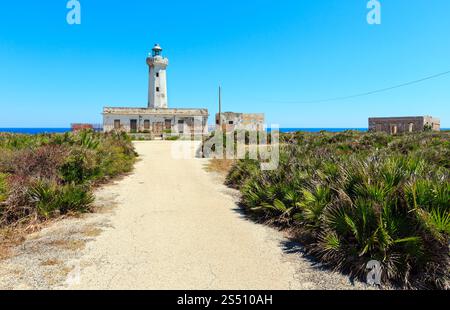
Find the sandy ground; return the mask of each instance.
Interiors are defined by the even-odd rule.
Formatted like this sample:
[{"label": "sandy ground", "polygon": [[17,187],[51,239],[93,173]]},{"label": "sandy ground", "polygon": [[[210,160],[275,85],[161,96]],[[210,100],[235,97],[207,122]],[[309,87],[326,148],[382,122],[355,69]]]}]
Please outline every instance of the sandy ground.
[{"label": "sandy ground", "polygon": [[237,193],[221,184],[217,176],[204,170],[208,160],[191,157],[187,159],[175,159],[171,152],[176,143],[185,145],[190,142],[147,141],[134,143],[141,159],[136,165],[134,173],[113,184],[100,189],[97,193],[97,203],[104,212],[62,221],[30,237],[18,250],[14,257],[0,263],[0,288],[13,289],[29,288],[42,289],[266,289],[366,289],[365,284],[351,283],[347,277],[320,269],[303,256],[300,247],[291,243],[279,232],[263,225],[256,224],[244,218],[236,205]]}]

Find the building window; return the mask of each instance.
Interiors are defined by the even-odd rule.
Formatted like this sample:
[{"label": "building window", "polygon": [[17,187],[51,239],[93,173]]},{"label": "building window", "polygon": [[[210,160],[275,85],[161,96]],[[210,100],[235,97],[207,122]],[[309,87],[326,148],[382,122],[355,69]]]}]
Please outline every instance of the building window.
[{"label": "building window", "polygon": [[144,120],[144,128],[145,130],[149,130],[150,128],[150,120]]},{"label": "building window", "polygon": [[233,121],[229,121],[229,125],[233,125]]},{"label": "building window", "polygon": [[156,87],[156,92],[159,92],[160,90],[160,88],[158,87]]},{"label": "building window", "polygon": [[159,77],[159,72],[156,72],[156,77]]},{"label": "building window", "polygon": [[114,120],[114,129],[118,130],[119,128],[120,130],[121,123],[120,125],[120,120]]},{"label": "building window", "polygon": [[409,123],[409,129],[408,130],[410,133],[414,131],[414,123]]}]

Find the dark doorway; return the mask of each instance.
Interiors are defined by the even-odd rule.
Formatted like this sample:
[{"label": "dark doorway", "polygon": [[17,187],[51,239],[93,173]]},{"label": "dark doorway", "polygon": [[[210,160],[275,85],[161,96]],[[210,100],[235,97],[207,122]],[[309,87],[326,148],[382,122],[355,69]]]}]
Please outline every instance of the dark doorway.
[{"label": "dark doorway", "polygon": [[130,119],[130,132],[132,133],[136,133],[137,131],[137,121],[136,119],[132,119],[131,121]]},{"label": "dark doorway", "polygon": [[165,120],[165,130],[171,130],[172,124],[171,120]]},{"label": "dark doorway", "polygon": [[158,136],[161,135],[162,135],[164,123],[162,122],[156,122],[151,125],[153,125],[153,129],[152,130],[153,134]]},{"label": "dark doorway", "polygon": [[150,120],[144,120],[144,130],[150,130]]}]

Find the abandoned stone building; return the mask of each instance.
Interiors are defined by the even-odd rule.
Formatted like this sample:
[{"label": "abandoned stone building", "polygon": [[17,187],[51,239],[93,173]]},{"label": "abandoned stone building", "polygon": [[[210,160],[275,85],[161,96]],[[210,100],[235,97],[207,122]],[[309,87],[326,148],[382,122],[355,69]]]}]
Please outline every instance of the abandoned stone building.
[{"label": "abandoned stone building", "polygon": [[436,118],[429,116],[418,116],[414,117],[389,117],[373,118],[369,118],[369,132],[385,132],[391,134],[399,134],[404,133],[419,132],[427,130],[440,131],[440,120]]},{"label": "abandoned stone building", "polygon": [[149,70],[148,103],[147,108],[111,107],[104,107],[103,112],[103,130],[107,132],[115,130],[134,133],[141,132],[147,132],[156,136],[161,135],[165,132],[177,135],[204,134],[208,134],[208,127],[207,123],[209,114],[207,109],[197,108],[188,109],[172,108],[168,108],[167,83],[166,69],[169,63],[168,59],[162,56],[162,49],[157,43],[152,50],[152,54],[147,57],[147,63]]},{"label": "abandoned stone building", "polygon": [[250,113],[252,114],[229,112],[225,112],[216,114],[216,129],[222,128],[222,130],[227,132],[231,131],[238,130],[259,131],[264,130],[265,122],[265,115],[262,113]]}]

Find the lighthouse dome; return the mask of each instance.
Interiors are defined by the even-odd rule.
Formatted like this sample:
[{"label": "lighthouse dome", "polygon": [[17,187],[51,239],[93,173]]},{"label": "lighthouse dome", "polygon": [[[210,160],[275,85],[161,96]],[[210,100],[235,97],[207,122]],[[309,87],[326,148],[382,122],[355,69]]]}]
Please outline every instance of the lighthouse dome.
[{"label": "lighthouse dome", "polygon": [[160,56],[162,51],[162,49],[159,44],[155,44],[155,45],[152,50],[153,53],[151,54],[155,57],[156,56]]}]

